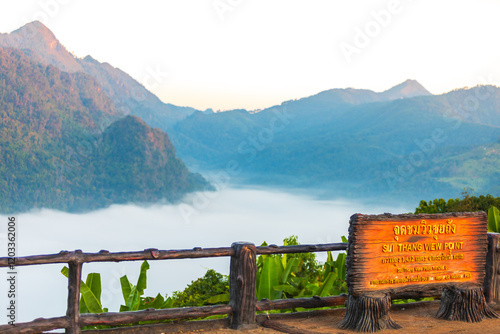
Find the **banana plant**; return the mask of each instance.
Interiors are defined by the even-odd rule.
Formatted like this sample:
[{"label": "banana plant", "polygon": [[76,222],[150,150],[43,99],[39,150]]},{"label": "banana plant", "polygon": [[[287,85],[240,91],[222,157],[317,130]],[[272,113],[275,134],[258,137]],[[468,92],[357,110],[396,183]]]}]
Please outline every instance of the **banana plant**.
[{"label": "banana plant", "polygon": [[[101,313],[108,312],[108,308],[103,308],[101,304],[101,279],[99,273],[89,273],[85,282],[81,281],[80,285],[81,294],[80,303],[79,307],[80,313]],[[69,270],[66,266],[62,268],[61,272],[65,277],[69,278]]]},{"label": "banana plant", "polygon": [[119,311],[122,312],[142,310],[150,308],[158,309],[171,308],[173,304],[173,300],[170,298],[164,299],[160,293],[155,297],[142,297],[147,286],[147,271],[150,267],[148,262],[146,260],[141,264],[140,273],[136,285],[131,284],[126,275],[122,276],[120,279],[122,294],[126,305],[121,305]]},{"label": "banana plant", "polygon": [[[80,313],[103,313],[108,312],[108,308],[103,308],[101,302],[101,278],[99,273],[89,273],[85,282],[81,281],[80,285],[80,289],[81,293],[80,296],[79,309]],[[109,326],[86,326],[82,329],[98,329],[109,328]],[[62,268],[61,272],[65,277],[69,278],[69,270],[66,266]]]},{"label": "banana plant", "polygon": [[494,206],[491,206],[488,211],[488,229],[491,233],[492,232],[500,233],[500,210]]},{"label": "banana plant", "polygon": [[[303,259],[291,255],[282,258],[282,265],[286,268],[282,271],[280,284],[272,287],[278,294],[282,295],[278,298],[286,298],[309,297],[316,295],[323,297],[323,296],[336,295],[347,292],[347,285],[345,281],[346,270],[345,265],[346,253],[339,253],[336,260],[334,260],[331,252],[327,252],[327,260],[324,265],[318,276],[312,278],[304,274],[304,263]],[[342,236],[342,242],[347,242],[346,238]]]}]

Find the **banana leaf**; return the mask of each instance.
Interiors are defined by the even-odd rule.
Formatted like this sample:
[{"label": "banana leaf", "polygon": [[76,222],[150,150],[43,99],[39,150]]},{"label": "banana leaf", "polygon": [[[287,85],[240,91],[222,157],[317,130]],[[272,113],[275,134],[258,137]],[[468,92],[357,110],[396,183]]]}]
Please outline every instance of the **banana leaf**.
[{"label": "banana leaf", "polygon": [[[97,298],[95,292],[100,297],[101,292],[100,277],[100,273],[93,273],[88,275],[92,275],[92,279],[87,278],[87,281],[94,287],[95,293],[91,289],[85,282],[81,281],[80,285],[81,299],[85,306],[83,307],[80,301],[80,309],[84,308],[83,309],[87,311],[86,313],[104,313],[102,306],[99,299]],[[69,278],[69,270],[66,266],[62,268],[61,272],[65,277]],[[92,284],[92,280],[96,280],[94,284]],[[96,277],[99,276],[99,279]]]},{"label": "banana leaf", "polygon": [[142,295],[147,287],[147,275],[146,273],[149,268],[150,268],[149,263],[145,260],[142,264],[140,270],[140,274],[137,283],[137,288],[136,288],[139,294]]},{"label": "banana leaf", "polygon": [[273,290],[273,286],[279,285],[279,281],[283,270],[281,260],[277,257],[273,257],[267,256],[263,261],[263,265],[259,275],[259,288],[257,292],[257,296],[258,300],[265,298],[272,300],[273,299],[280,299],[283,292]]},{"label": "banana leaf", "polygon": [[156,297],[152,298],[153,297],[147,297],[143,299],[143,303],[140,304],[139,309],[140,310],[148,309],[151,308],[158,309],[163,305],[165,301],[163,297],[159,292]]},{"label": "banana leaf", "polygon": [[168,297],[165,301],[163,305],[161,305],[160,309],[172,308],[174,303],[174,300],[172,298]]},{"label": "banana leaf", "polygon": [[125,275],[120,278],[120,282],[123,296],[125,304],[127,303],[129,297],[133,286],[129,281],[126,275]]},{"label": "banana leaf", "polygon": [[500,210],[494,206],[491,206],[488,211],[488,229],[491,233],[492,232],[500,233]]},{"label": "banana leaf", "polygon": [[281,276],[280,283],[283,284],[287,283],[293,267],[296,266],[297,262],[299,262],[299,259],[297,258],[291,258],[286,264],[285,268]]},{"label": "banana leaf", "polygon": [[315,295],[317,295],[321,297],[328,296],[330,295],[330,291],[332,288],[334,283],[337,278],[337,274],[334,272],[330,272],[332,273],[329,273],[326,279],[320,287],[315,291]]}]

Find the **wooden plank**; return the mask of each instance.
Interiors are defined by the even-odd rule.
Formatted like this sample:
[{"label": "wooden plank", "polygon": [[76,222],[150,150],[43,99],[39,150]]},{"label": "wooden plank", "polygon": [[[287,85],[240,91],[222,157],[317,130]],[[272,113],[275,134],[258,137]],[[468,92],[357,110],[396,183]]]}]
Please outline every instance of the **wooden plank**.
[{"label": "wooden plank", "polygon": [[500,303],[500,233],[488,233],[488,250],[486,260],[486,275],[484,283],[484,293],[487,303]]},{"label": "wooden plank", "polygon": [[211,333],[216,333],[222,329],[229,329],[229,322],[227,317],[222,319],[201,320],[191,321],[185,321],[165,323],[145,324],[133,326],[123,326],[115,328],[109,328],[104,331],[99,329],[91,330],[86,330],[83,334],[115,334],[113,333],[122,334],[139,334],[182,333],[190,332]]},{"label": "wooden plank", "polygon": [[483,212],[465,213],[406,215],[368,215],[356,214],[351,217],[349,232],[349,243],[347,255],[347,278],[349,293],[355,296],[376,292],[389,292],[393,295],[406,296],[406,298],[419,297],[428,293],[435,295],[452,282],[455,286],[483,286],[485,259],[487,248],[487,215]]},{"label": "wooden plank", "polygon": [[80,319],[80,326],[99,325],[109,325],[132,324],[141,321],[153,321],[173,319],[190,319],[206,317],[216,315],[222,315],[231,313],[231,306],[227,305],[220,305],[197,307],[174,308],[157,310],[153,309],[149,309],[140,311],[126,312],[112,312],[97,314],[81,314]]},{"label": "wooden plank", "polygon": [[234,254],[231,258],[230,266],[229,299],[229,304],[232,308],[231,320],[231,328],[238,329],[252,327],[256,327],[255,309],[256,311],[256,273],[257,269],[256,262],[256,248],[253,243],[237,242],[231,246],[234,250]]},{"label": "wooden plank", "polygon": [[[211,248],[204,249],[200,247],[196,247],[192,249],[182,250],[169,250],[147,249],[143,251],[127,252],[121,252],[111,253],[105,250],[95,253],[83,253],[78,250],[74,252],[62,251],[58,254],[40,255],[21,257],[16,257],[16,266],[32,265],[39,264],[68,263],[72,261],[78,261],[83,263],[96,262],[115,262],[126,261],[149,260],[174,259],[197,258],[229,256],[234,254],[233,249],[229,247]],[[0,259],[0,267],[9,267],[8,258],[4,257]]]},{"label": "wooden plank", "polygon": [[337,306],[342,306],[347,299],[347,295],[341,295],[337,296],[333,296],[323,297],[315,296],[311,298],[297,298],[285,299],[273,300],[263,299],[257,302],[256,307],[257,311],[278,310],[281,309],[304,308],[315,308]]},{"label": "wooden plank", "polygon": [[68,317],[59,317],[55,318],[49,318],[47,319],[43,318],[39,318],[34,320],[30,322],[22,323],[16,323],[15,326],[11,325],[0,325],[0,333],[5,334],[13,334],[24,333],[28,334],[35,333],[39,333],[45,331],[49,331],[68,327],[70,323]]},{"label": "wooden plank", "polygon": [[[229,247],[207,248],[196,247],[192,249],[176,250],[169,250],[147,249],[143,251],[121,252],[111,253],[105,250],[95,253],[83,253],[79,250],[75,251],[62,251],[56,254],[37,255],[21,257],[16,257],[16,266],[20,266],[41,264],[67,263],[77,260],[83,263],[96,262],[113,262],[128,261],[149,260],[172,259],[199,258],[210,257],[233,256],[234,250]],[[332,243],[330,244],[300,245],[290,246],[261,246],[257,247],[257,254],[271,254],[294,253],[316,252],[325,251],[341,251],[347,248],[346,243]],[[7,256],[0,258],[0,267],[9,267]]]},{"label": "wooden plank", "polygon": [[273,245],[265,246],[260,246],[256,247],[256,252],[258,255],[265,254],[273,254],[296,253],[321,252],[322,251],[343,251],[347,249],[347,243],[331,243],[329,244],[306,244],[302,245],[280,246]]}]

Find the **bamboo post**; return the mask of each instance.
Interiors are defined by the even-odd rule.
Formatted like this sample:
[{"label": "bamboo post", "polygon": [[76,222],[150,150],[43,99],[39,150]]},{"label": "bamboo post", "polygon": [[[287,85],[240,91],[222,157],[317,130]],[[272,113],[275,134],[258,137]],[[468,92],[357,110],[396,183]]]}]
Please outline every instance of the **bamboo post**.
[{"label": "bamboo post", "polygon": [[82,271],[82,263],[79,261],[69,262],[68,285],[68,304],[66,316],[69,320],[69,325],[64,332],[67,334],[80,334],[81,331],[79,323],[80,319],[79,305],[80,297],[81,275]]},{"label": "bamboo post", "polygon": [[500,304],[500,233],[488,233],[488,252],[486,258],[486,269],[485,267],[486,274],[484,282],[484,293],[487,303],[495,303]]},{"label": "bamboo post", "polygon": [[231,258],[230,265],[229,303],[232,309],[231,320],[231,329],[238,329],[256,327],[256,272],[256,248],[253,243],[237,242],[230,245],[234,250],[234,254]]}]

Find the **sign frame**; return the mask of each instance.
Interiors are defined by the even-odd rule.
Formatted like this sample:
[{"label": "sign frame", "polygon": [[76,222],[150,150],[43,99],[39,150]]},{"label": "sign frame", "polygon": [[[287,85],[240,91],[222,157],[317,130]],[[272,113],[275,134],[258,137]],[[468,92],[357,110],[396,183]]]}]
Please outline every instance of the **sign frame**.
[{"label": "sign frame", "polygon": [[[347,273],[346,278],[349,294],[356,297],[373,293],[390,293],[392,298],[419,298],[439,295],[445,287],[455,286],[459,288],[482,287],[484,282],[487,247],[487,215],[484,211],[472,213],[412,214],[391,215],[393,214],[373,215],[356,214],[351,216],[349,230],[349,242],[346,261]],[[376,270],[382,270],[381,274],[377,274]],[[414,271],[420,270],[421,276]],[[467,269],[456,269],[460,267]]]}]

